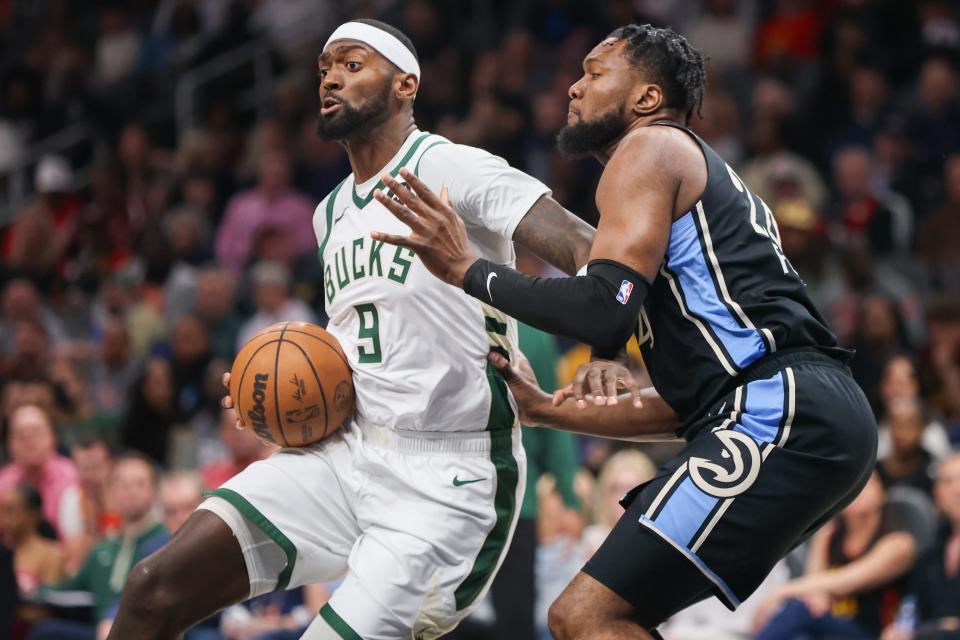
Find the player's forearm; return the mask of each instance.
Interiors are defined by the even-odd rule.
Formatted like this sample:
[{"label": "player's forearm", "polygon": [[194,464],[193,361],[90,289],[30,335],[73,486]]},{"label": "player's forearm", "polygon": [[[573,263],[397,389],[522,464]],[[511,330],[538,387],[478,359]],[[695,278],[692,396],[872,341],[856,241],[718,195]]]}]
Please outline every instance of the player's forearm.
[{"label": "player's forearm", "polygon": [[786,584],[783,588],[783,595],[790,597],[797,597],[813,592],[826,592],[835,597],[843,597],[869,590],[891,582],[909,569],[915,556],[915,544],[908,533],[893,533],[886,536],[866,555],[844,566],[808,575]]},{"label": "player's forearm", "polygon": [[675,413],[652,387],[642,390],[643,407],[634,407],[630,394],[620,395],[618,404],[599,406],[590,403],[583,409],[578,408],[573,400],[567,400],[558,407],[549,402],[542,402],[530,412],[530,417],[536,424],[574,433],[620,439],[640,441],[674,439],[679,422]]},{"label": "player's forearm", "polygon": [[466,270],[462,287],[469,294],[527,324],[550,333],[566,336],[590,345],[598,356],[609,359],[617,354],[635,330],[643,301],[649,288],[647,280],[624,265],[607,260],[595,260],[589,263],[586,275],[560,278],[534,278],[505,266],[482,259],[476,261]]},{"label": "player's forearm", "polygon": [[513,236],[514,241],[533,253],[546,262],[568,274],[573,275],[587,263],[596,229],[565,209],[549,195],[543,195],[531,208],[518,225]]}]

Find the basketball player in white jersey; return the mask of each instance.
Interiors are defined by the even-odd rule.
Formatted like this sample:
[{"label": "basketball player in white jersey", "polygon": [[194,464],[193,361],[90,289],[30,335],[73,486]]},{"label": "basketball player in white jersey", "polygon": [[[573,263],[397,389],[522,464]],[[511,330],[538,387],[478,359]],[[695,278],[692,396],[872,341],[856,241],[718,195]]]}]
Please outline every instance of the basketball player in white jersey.
[{"label": "basketball player in white jersey", "polygon": [[412,111],[421,76],[414,47],[402,33],[376,20],[342,24],[329,39],[319,60],[320,100],[318,135],[345,145],[353,171],[317,208],[314,221],[324,273],[324,290],[329,326],[351,361],[357,410],[342,430],[313,446],[284,450],[254,464],[212,493],[168,545],[136,566],[130,573],[110,639],[173,638],[196,622],[230,604],[270,591],[345,578],[303,636],[310,639],[384,640],[437,638],[456,626],[488,589],[510,542],[525,484],[525,463],[513,400],[499,373],[488,364],[487,353],[515,354],[515,321],[433,277],[410,250],[371,240],[372,231],[409,232],[374,196],[383,174],[406,168],[438,192],[444,192],[464,218],[473,250],[494,263],[513,264],[513,239],[571,275],[586,263],[594,230],[554,202],[547,187],[486,152],[417,130]]}]

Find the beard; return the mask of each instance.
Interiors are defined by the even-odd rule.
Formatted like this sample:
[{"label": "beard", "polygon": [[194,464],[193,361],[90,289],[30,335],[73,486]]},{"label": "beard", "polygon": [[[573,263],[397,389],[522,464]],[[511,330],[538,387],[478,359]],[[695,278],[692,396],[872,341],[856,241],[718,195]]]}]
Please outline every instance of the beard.
[{"label": "beard", "polygon": [[382,91],[358,108],[342,100],[340,109],[328,119],[318,114],[316,129],[317,136],[321,139],[327,141],[335,141],[348,139],[359,131],[369,130],[381,124],[389,118],[389,99],[391,88],[390,82],[385,82]]},{"label": "beard", "polygon": [[624,107],[610,111],[591,122],[580,121],[574,124],[563,126],[557,137],[557,147],[562,154],[571,157],[578,157],[601,152],[623,134],[628,125]]}]

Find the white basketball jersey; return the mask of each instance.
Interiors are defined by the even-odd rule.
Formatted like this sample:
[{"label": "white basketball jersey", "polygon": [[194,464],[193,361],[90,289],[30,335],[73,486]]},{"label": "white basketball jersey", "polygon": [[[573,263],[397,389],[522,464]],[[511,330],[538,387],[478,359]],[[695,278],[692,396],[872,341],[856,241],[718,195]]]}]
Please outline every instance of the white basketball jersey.
[{"label": "white basketball jersey", "polygon": [[339,340],[353,370],[358,420],[393,429],[432,431],[477,431],[492,428],[494,419],[503,420],[502,401],[506,393],[488,378],[487,354],[493,349],[509,354],[517,342],[515,320],[433,277],[411,250],[375,241],[369,235],[373,231],[408,235],[409,229],[373,198],[373,190],[384,188],[379,176],[388,172],[402,182],[398,171],[405,166],[437,193],[446,185],[452,205],[464,220],[472,249],[478,256],[500,264],[514,264],[512,236],[521,219],[541,196],[551,193],[545,185],[479,148],[454,144],[437,135],[414,130],[388,164],[367,182],[357,185],[352,174],[333,190],[316,209],[314,221],[324,273],[324,298],[329,321],[328,330]]}]

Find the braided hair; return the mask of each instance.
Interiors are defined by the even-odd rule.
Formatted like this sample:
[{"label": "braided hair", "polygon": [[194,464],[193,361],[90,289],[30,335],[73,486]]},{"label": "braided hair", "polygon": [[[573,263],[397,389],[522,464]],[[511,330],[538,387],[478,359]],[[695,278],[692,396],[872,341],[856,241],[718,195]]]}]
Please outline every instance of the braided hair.
[{"label": "braided hair", "polygon": [[667,108],[675,110],[683,114],[686,123],[695,111],[700,115],[706,82],[706,74],[702,54],[691,46],[685,37],[668,28],[658,28],[648,24],[629,24],[616,29],[607,37],[625,41],[625,52],[632,66],[646,73],[651,81],[663,88]]}]

